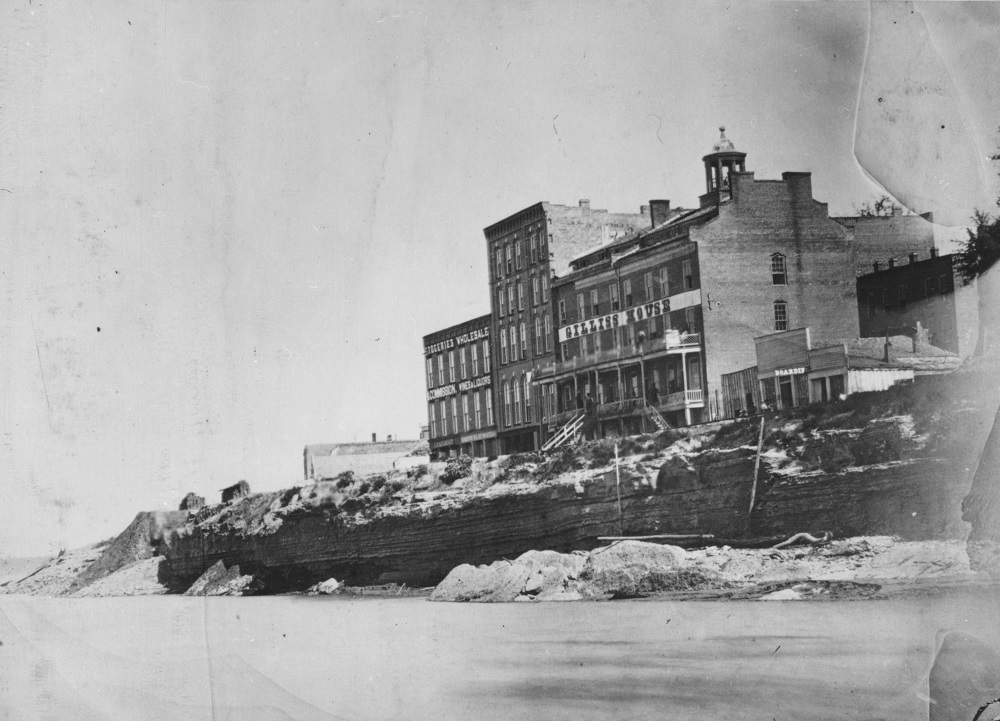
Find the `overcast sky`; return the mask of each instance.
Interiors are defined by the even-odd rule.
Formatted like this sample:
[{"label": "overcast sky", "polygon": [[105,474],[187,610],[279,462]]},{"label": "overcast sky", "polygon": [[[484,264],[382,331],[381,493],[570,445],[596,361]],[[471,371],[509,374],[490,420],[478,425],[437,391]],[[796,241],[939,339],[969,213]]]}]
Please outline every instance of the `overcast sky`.
[{"label": "overcast sky", "polygon": [[0,2],[0,234],[0,301],[3,415],[0,424],[0,555],[42,553],[119,533],[138,510],[174,508],[187,490],[217,499],[217,489],[246,477],[254,490],[273,490],[300,481],[304,444],[415,435],[426,418],[421,337],[489,310],[483,227],[540,200],[634,212],[652,197],[691,207],[703,189],[702,162],[722,124],[758,178],[779,178],[782,171],[812,171],[815,196],[839,215],[882,191],[875,178],[916,209],[958,223],[997,194],[987,154],[996,148],[999,7],[995,3],[878,6],[868,60],[870,9],[865,3],[610,3],[570,2],[378,4],[278,1]]}]

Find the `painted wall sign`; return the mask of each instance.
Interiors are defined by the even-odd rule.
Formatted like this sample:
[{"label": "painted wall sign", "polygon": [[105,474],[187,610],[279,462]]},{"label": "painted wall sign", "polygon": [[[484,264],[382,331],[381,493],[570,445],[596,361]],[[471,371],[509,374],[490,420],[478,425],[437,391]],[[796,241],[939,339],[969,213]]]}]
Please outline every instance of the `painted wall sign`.
[{"label": "painted wall sign", "polygon": [[663,315],[673,310],[679,310],[701,304],[701,297],[700,288],[663,299],[654,301],[617,312],[561,327],[559,331],[559,342],[564,342],[570,339],[639,322],[646,319]]},{"label": "painted wall sign", "polygon": [[447,385],[438,387],[428,391],[428,400],[434,400],[450,396],[456,393],[456,384],[449,384]]},{"label": "painted wall sign", "polygon": [[775,370],[774,373],[775,376],[787,376],[803,374],[807,371],[804,367],[795,367],[797,368],[779,369]]},{"label": "painted wall sign", "polygon": [[484,375],[474,379],[463,381],[458,384],[458,391],[466,391],[480,388],[490,384],[490,375]]},{"label": "painted wall sign", "polygon": [[483,432],[474,433],[461,436],[460,441],[462,443],[466,443],[495,438],[496,436],[495,431],[485,431]]},{"label": "painted wall sign", "polygon": [[425,347],[425,355],[431,355],[443,351],[448,350],[489,337],[489,327],[484,327],[435,343]]}]

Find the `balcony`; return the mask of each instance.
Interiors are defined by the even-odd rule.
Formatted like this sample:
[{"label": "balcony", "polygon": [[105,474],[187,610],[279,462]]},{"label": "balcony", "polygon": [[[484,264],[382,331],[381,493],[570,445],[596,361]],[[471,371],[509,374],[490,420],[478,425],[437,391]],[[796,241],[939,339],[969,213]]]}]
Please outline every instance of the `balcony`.
[{"label": "balcony", "polygon": [[700,408],[704,407],[704,394],[702,389],[677,392],[670,394],[662,401],[660,407],[667,411],[680,410],[686,408]]},{"label": "balcony", "polygon": [[553,374],[547,373],[544,376],[559,375],[579,369],[591,369],[592,366],[607,363],[619,362],[623,360],[637,360],[660,352],[683,351],[699,349],[701,344],[701,335],[696,333],[657,337],[650,339],[641,347],[631,346],[621,346],[609,349],[604,349],[592,354],[576,357],[568,360],[555,363]]}]

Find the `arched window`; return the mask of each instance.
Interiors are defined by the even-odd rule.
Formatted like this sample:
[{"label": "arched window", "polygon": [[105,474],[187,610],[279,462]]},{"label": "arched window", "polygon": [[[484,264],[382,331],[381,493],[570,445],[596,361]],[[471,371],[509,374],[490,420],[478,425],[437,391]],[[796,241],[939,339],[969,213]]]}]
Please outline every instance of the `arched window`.
[{"label": "arched window", "polygon": [[515,287],[513,284],[507,283],[508,299],[508,313],[513,314],[515,307]]},{"label": "arched window", "polygon": [[505,365],[508,361],[507,340],[506,334],[502,325],[499,328],[499,332],[501,351],[501,363]]},{"label": "arched window", "polygon": [[531,416],[531,397],[527,377],[526,375],[522,375],[522,381],[524,401],[524,418],[526,423],[530,423],[532,419]]},{"label": "arched window", "polygon": [[517,292],[518,310],[524,310],[524,288],[522,283],[519,279],[516,284]]},{"label": "arched window", "polygon": [[535,328],[535,353],[538,354],[543,352],[542,327],[541,317],[536,315],[534,324]]},{"label": "arched window", "polygon": [[785,256],[779,253],[771,254],[771,263],[772,285],[786,285],[786,261]]},{"label": "arched window", "polygon": [[552,327],[550,315],[546,314],[544,317],[544,326],[545,348],[546,351],[551,351],[552,345]]},{"label": "arched window", "polygon": [[514,394],[514,407],[515,421],[517,424],[521,424],[521,385],[515,378],[513,382]]},{"label": "arched window", "polygon": [[504,290],[502,286],[498,286],[497,291],[497,308],[498,316],[502,316],[506,315],[506,307],[505,300],[506,296]]},{"label": "arched window", "polygon": [[511,425],[511,403],[510,388],[506,379],[503,383],[504,413],[503,421],[507,426]]},{"label": "arched window", "polygon": [[774,321],[774,330],[779,331],[784,331],[788,329],[788,324],[787,303],[782,300],[778,300],[773,303]]},{"label": "arched window", "polygon": [[517,342],[518,344],[517,328],[513,323],[510,327],[510,354],[511,362],[517,361]]},{"label": "arched window", "polygon": [[527,342],[526,327],[523,321],[520,324],[521,358],[528,358],[527,349]]}]

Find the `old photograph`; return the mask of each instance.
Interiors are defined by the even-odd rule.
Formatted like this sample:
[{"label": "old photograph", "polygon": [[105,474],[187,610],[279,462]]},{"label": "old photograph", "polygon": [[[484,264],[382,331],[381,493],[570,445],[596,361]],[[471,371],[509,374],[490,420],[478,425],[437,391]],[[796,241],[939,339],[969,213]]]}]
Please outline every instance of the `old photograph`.
[{"label": "old photograph", "polygon": [[304,0],[0,0],[0,720],[286,720],[691,719],[1000,721],[1000,42],[998,2],[648,2],[363,2]]}]

